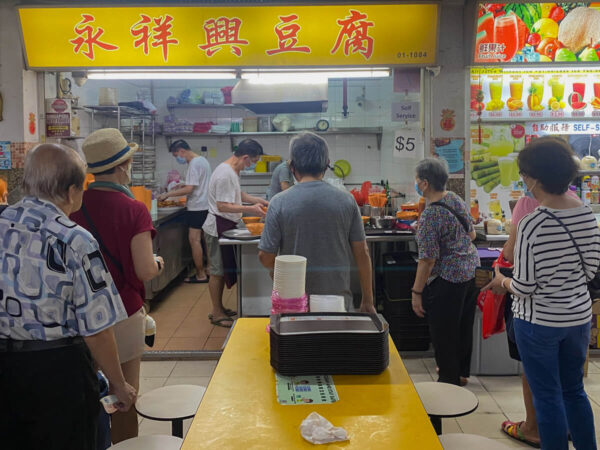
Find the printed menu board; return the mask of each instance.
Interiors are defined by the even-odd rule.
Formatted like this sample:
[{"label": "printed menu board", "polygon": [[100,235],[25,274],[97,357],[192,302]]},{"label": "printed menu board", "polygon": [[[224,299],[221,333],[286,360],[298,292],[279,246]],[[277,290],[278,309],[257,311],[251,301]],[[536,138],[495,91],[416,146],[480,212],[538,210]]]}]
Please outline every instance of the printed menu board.
[{"label": "printed menu board", "polygon": [[532,120],[576,118],[576,119],[589,118],[600,119],[600,70],[571,69],[539,70],[524,70],[472,68],[470,75],[470,116],[472,121],[477,120],[481,112],[481,120],[513,120],[517,121]]},{"label": "printed menu board", "polygon": [[513,63],[598,62],[600,49],[600,2],[579,2],[533,3],[492,3],[486,2],[478,4],[474,58],[474,63],[498,63],[502,64]]},{"label": "printed menu board", "polygon": [[508,220],[511,216],[509,204],[510,199],[519,199],[523,194],[523,183],[520,176],[517,163],[518,153],[525,145],[525,127],[521,124],[502,125],[486,124],[480,127],[476,125],[471,125],[471,147],[470,160],[471,170],[470,177],[471,197],[478,200],[481,221],[490,218],[501,219],[503,214]]}]

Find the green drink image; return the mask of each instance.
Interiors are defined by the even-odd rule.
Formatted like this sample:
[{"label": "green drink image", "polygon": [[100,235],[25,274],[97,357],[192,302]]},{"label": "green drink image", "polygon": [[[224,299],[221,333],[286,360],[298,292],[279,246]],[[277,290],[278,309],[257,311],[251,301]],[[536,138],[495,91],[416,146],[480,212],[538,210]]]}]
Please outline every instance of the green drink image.
[{"label": "green drink image", "polygon": [[513,158],[513,161],[511,175],[511,181],[512,181],[516,182],[520,180],[520,177],[518,163],[518,153],[512,153],[507,156]]},{"label": "green drink image", "polygon": [[506,187],[510,186],[511,182],[514,158],[507,157],[503,157],[498,159],[498,163],[500,174],[500,182],[502,186]]}]

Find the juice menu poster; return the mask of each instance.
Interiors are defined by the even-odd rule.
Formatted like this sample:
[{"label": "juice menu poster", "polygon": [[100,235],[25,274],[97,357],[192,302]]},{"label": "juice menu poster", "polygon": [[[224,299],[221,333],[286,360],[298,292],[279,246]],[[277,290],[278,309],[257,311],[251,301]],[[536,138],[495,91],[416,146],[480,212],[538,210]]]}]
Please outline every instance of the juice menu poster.
[{"label": "juice menu poster", "polygon": [[509,63],[598,62],[600,45],[600,2],[580,2],[532,3],[479,3],[478,8],[474,56],[474,63]]},{"label": "juice menu poster", "polygon": [[470,81],[471,98],[470,103],[471,121],[477,120],[480,112],[482,120],[513,120],[534,119],[593,118],[600,121],[600,70],[570,70],[538,71],[479,69],[475,68],[471,70]]},{"label": "juice menu poster", "polygon": [[479,205],[479,222],[489,218],[501,219],[503,212],[507,219],[511,217],[509,203],[511,199],[519,199],[523,194],[523,185],[519,172],[517,161],[518,153],[525,145],[525,129],[522,124],[500,125],[485,124],[480,127],[476,125],[471,126],[470,178],[471,198],[476,199]]},{"label": "juice menu poster", "polygon": [[276,391],[278,402],[283,405],[314,404],[328,404],[337,402],[339,399],[332,377],[328,375],[308,376],[297,376],[293,377],[283,376],[276,373]]}]

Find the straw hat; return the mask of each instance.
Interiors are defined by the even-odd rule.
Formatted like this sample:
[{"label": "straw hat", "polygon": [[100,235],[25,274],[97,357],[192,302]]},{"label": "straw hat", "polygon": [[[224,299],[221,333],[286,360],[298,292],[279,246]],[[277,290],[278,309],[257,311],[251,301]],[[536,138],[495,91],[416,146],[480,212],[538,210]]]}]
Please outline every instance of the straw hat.
[{"label": "straw hat", "polygon": [[82,148],[86,158],[88,168],[87,171],[91,174],[103,172],[119,165],[132,157],[134,153],[138,150],[138,145],[134,143],[128,143],[119,130],[114,128],[105,128],[93,132],[83,141]]}]

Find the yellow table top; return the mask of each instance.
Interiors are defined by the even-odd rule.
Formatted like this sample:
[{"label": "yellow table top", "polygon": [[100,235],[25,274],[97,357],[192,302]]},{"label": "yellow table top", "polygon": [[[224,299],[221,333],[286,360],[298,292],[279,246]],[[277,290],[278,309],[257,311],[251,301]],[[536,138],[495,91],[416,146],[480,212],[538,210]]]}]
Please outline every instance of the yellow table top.
[{"label": "yellow table top", "polygon": [[[269,335],[264,331],[269,319],[261,318],[242,318],[237,321],[184,442],[182,450],[204,449],[255,449],[262,448],[285,449],[317,448],[338,449],[443,449],[397,351],[390,338],[390,365],[382,374],[374,376],[356,375],[333,376],[340,401],[332,404],[306,405],[280,405],[277,401],[275,386],[275,373],[270,364]],[[335,425],[345,428],[349,436],[349,441],[316,447],[302,438],[299,429],[301,422],[314,410]]]}]

